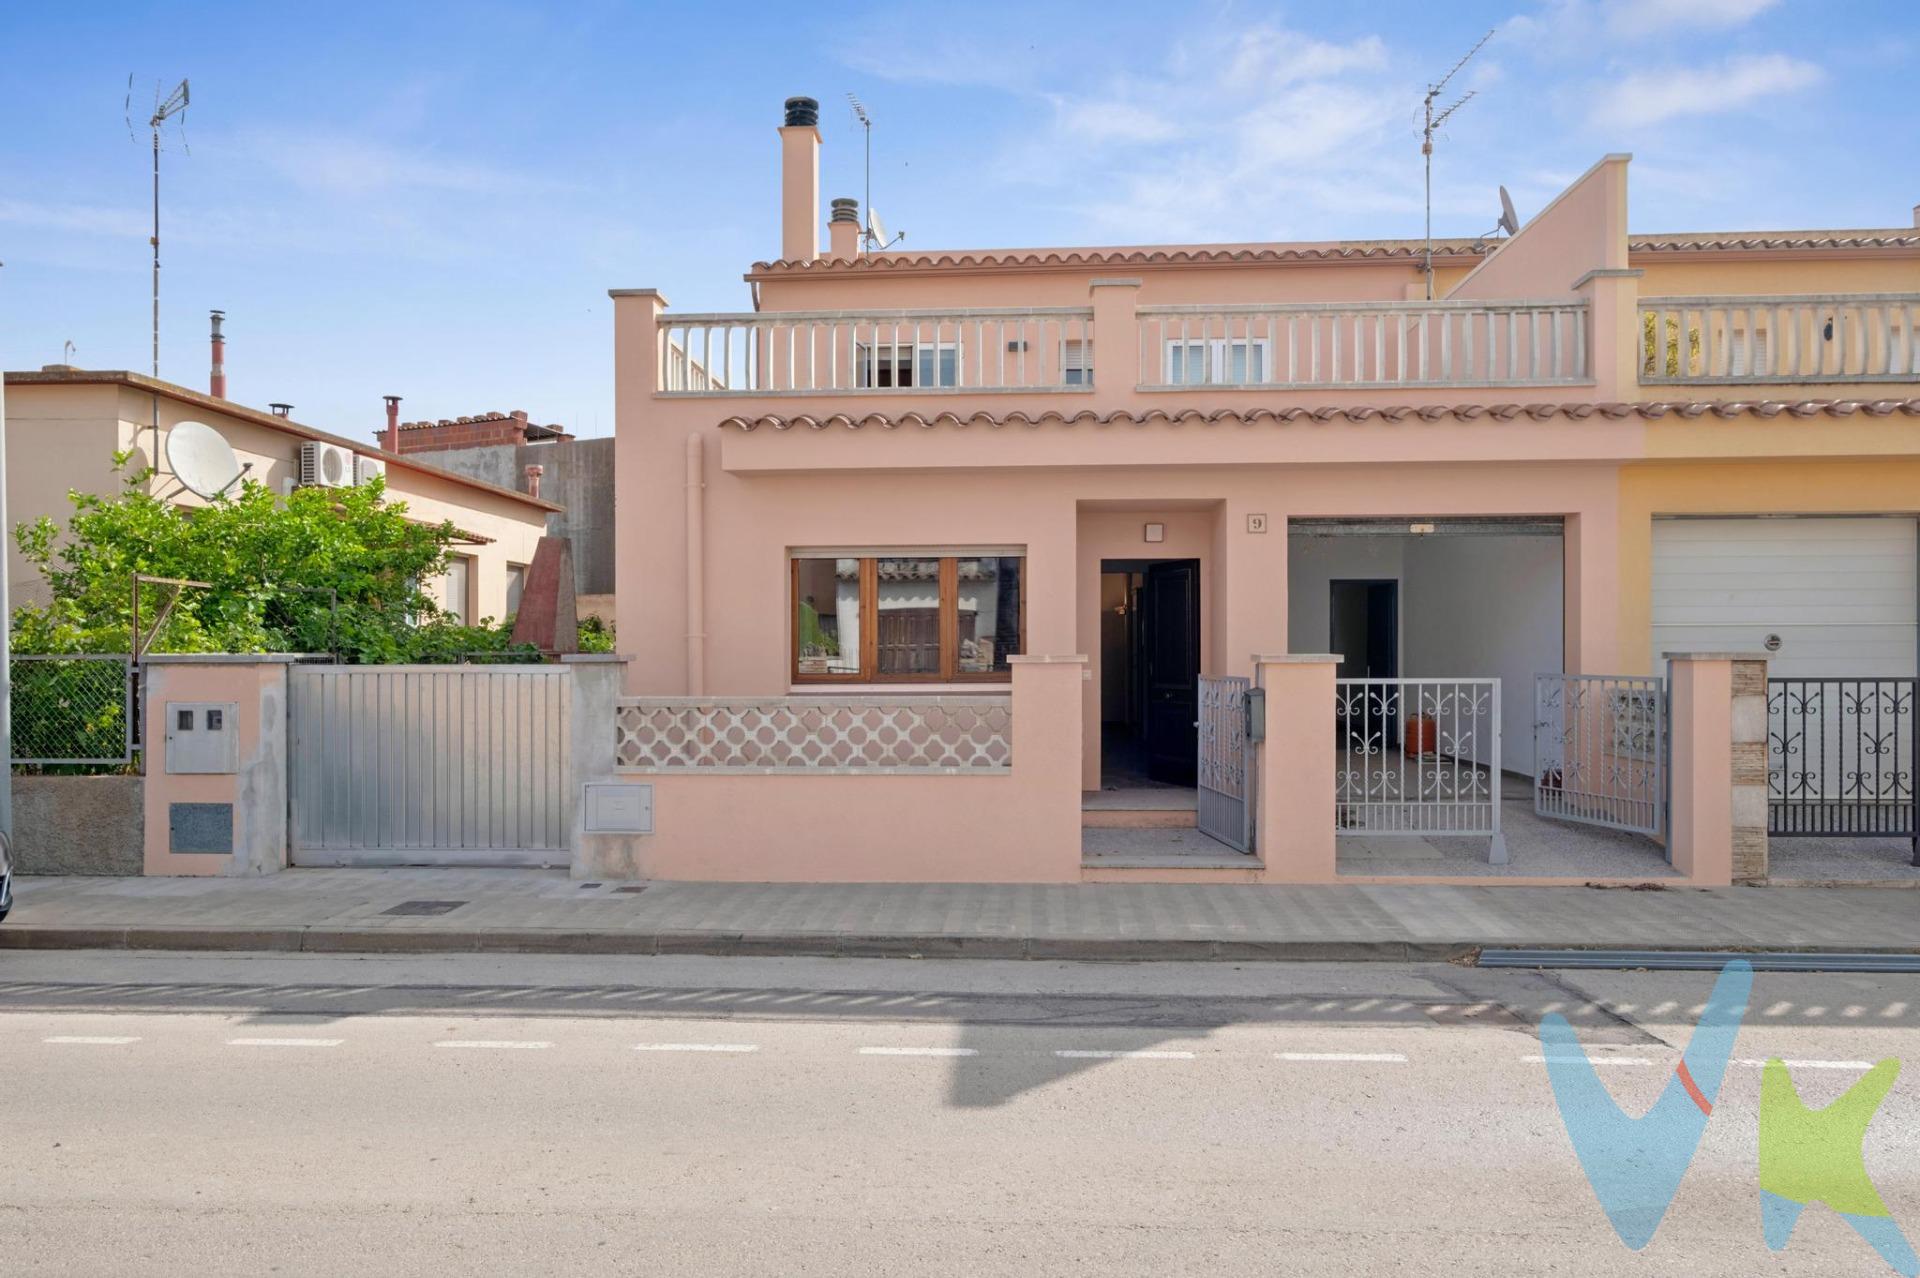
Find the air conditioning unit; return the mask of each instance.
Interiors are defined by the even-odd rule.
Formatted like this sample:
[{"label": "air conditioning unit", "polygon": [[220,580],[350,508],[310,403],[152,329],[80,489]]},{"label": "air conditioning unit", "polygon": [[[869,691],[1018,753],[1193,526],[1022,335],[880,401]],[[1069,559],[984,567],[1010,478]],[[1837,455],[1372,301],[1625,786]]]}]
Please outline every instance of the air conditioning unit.
[{"label": "air conditioning unit", "polygon": [[353,463],[353,478],[356,485],[364,484],[377,476],[384,477],[386,473],[386,460],[356,454]]},{"label": "air conditioning unit", "polygon": [[308,486],[344,487],[353,484],[354,456],[350,449],[320,441],[309,441],[300,445],[300,485]]}]

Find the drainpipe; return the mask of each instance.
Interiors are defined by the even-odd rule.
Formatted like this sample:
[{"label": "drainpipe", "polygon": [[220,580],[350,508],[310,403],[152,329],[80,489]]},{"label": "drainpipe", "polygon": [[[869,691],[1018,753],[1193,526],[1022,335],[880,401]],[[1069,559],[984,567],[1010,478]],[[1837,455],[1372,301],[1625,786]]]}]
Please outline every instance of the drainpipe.
[{"label": "drainpipe", "polygon": [[222,331],[224,311],[211,310],[211,365],[209,385],[209,393],[213,398],[227,399],[227,384],[224,363],[224,339]]},{"label": "drainpipe", "polygon": [[693,696],[705,695],[704,631],[704,488],[703,437],[697,433],[688,435],[686,443],[686,571],[687,575],[686,618],[687,694]]},{"label": "drainpipe", "polygon": [[386,451],[397,454],[400,450],[399,431],[399,406],[403,397],[396,395],[383,396],[385,402],[387,419],[385,438],[383,444]]}]

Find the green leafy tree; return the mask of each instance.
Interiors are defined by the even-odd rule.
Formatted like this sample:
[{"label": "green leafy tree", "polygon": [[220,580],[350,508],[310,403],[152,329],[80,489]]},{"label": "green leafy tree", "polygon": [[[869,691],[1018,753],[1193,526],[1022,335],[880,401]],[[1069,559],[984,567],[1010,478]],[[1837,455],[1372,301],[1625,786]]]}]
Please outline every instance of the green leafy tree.
[{"label": "green leafy tree", "polygon": [[[21,606],[13,616],[18,651],[49,653],[126,652],[132,645],[132,580],[134,573],[206,582],[208,589],[149,586],[141,590],[142,630],[148,630],[169,593],[179,597],[148,648],[160,652],[330,651],[353,663],[457,658],[462,652],[506,647],[500,628],[458,626],[421,587],[446,572],[455,531],[451,523],[424,524],[408,518],[405,504],[387,501],[382,478],[353,488],[301,488],[282,498],[253,480],[224,498],[192,508],[152,496],[145,472],[130,476],[118,495],[70,494],[74,509],[64,531],[49,517],[17,527],[16,537],[24,557],[44,575],[52,595],[48,604]],[[114,465],[124,471],[128,456],[121,454]]]}]

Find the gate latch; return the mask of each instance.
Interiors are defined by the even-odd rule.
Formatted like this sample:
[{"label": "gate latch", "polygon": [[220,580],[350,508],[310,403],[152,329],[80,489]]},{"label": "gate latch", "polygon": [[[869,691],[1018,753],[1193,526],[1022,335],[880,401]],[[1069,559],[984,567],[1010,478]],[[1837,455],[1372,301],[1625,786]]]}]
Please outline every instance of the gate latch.
[{"label": "gate latch", "polygon": [[1248,690],[1245,697],[1246,739],[1253,743],[1264,742],[1266,734],[1266,697],[1264,688],[1255,687]]}]

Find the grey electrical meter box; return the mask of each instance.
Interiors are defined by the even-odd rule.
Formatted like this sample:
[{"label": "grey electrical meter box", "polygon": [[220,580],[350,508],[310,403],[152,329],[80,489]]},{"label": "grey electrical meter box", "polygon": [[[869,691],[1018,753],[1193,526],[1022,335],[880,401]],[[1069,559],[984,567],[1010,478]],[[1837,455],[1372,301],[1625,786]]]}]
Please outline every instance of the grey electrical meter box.
[{"label": "grey electrical meter box", "polygon": [[584,786],[584,831],[591,834],[651,834],[653,830],[653,786],[649,784],[619,783],[589,783]]},{"label": "grey electrical meter box", "polygon": [[165,771],[169,773],[229,774],[237,771],[238,747],[235,703],[169,702],[165,703]]}]

